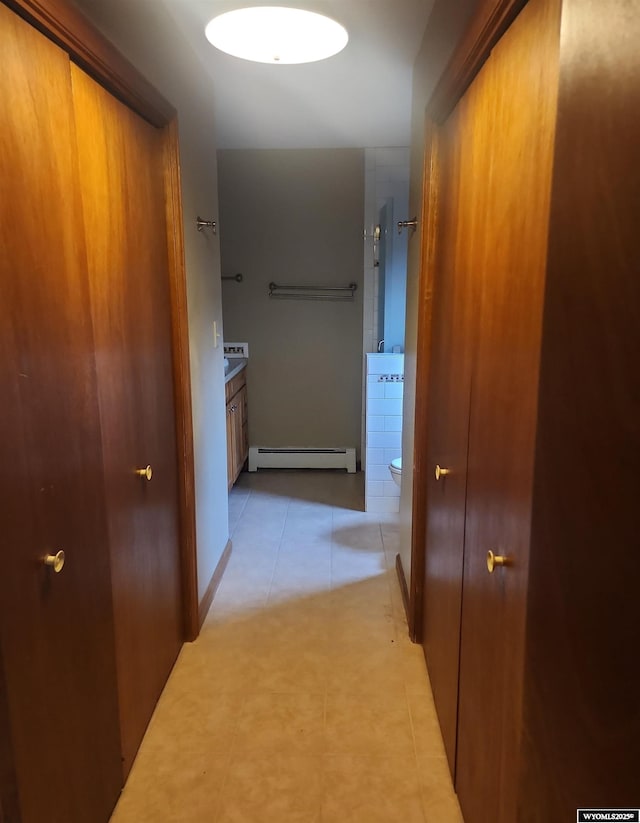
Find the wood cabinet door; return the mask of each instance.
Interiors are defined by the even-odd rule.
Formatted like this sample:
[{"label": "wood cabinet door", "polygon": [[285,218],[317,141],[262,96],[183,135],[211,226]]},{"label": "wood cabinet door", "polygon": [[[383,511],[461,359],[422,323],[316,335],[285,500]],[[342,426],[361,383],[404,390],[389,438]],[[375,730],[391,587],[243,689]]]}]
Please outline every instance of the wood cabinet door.
[{"label": "wood cabinet door", "polygon": [[238,419],[237,426],[238,436],[236,478],[241,471],[244,464],[248,457],[248,441],[247,398],[247,389],[245,384],[238,394],[236,403],[238,408],[237,413]]},{"label": "wood cabinet door", "polygon": [[[244,374],[235,377],[232,383],[228,385],[228,394],[234,392],[228,401],[226,407],[228,488],[231,489],[237,479],[248,456],[247,394],[246,385],[240,383],[244,378]],[[241,389],[236,390],[239,384]]]},{"label": "wood cabinet door", "polygon": [[[11,736],[0,735],[0,760],[5,778],[7,760],[14,761],[22,823],[106,823],[122,786],[109,559],[96,376],[68,56],[0,3],[0,181],[0,305],[3,313],[0,334],[0,454],[2,509],[0,595],[0,641],[5,689],[0,688],[0,699],[6,704]],[[64,550],[66,563],[58,574],[44,564],[44,556]],[[16,820],[10,802],[6,805],[8,820]]]},{"label": "wood cabinet door", "polygon": [[235,482],[236,448],[235,441],[234,418],[232,410],[233,400],[230,400],[226,406],[227,459],[228,489],[230,490]]},{"label": "wood cabinet door", "polygon": [[[485,252],[475,263],[482,285],[470,415],[463,603],[462,609],[456,785],[465,819],[478,823],[512,823],[516,818],[518,755],[522,700],[524,637],[539,363],[558,73],[559,9],[556,0],[530,0],[501,40],[481,72],[482,102],[470,140],[484,148],[486,161],[481,183],[486,191],[481,218]],[[486,554],[491,551],[509,562],[489,573]]]},{"label": "wood cabinet door", "polygon": [[[183,636],[178,523],[177,455],[171,339],[171,326],[162,132],[141,119],[75,66],[71,69],[87,247],[92,315],[96,339],[98,384],[107,490],[124,772],[128,773],[155,706],[181,646]],[[153,471],[150,481],[136,472],[149,465]]]}]

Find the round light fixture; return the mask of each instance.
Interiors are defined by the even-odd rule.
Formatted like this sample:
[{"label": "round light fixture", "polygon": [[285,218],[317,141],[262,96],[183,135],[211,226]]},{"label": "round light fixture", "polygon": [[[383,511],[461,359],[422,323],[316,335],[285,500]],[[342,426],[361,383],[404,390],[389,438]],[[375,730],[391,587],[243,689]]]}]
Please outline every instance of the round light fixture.
[{"label": "round light fixture", "polygon": [[295,64],[318,61],[337,54],[345,47],[348,41],[348,33],[343,26],[326,16],[300,9],[284,7],[252,7],[239,9],[222,14],[212,19],[205,28],[205,36],[215,47],[233,56],[257,62],[276,64]]}]

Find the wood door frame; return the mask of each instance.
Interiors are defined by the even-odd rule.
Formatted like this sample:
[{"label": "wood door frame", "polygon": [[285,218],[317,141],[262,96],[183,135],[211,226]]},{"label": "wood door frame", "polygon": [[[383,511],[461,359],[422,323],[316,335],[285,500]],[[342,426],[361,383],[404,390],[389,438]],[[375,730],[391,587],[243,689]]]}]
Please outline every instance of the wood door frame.
[{"label": "wood door frame", "polygon": [[65,0],[0,0],[63,49],[75,63],[118,99],[152,125],[163,132],[163,153],[171,311],[171,335],[177,444],[178,498],[183,627],[184,641],[194,640],[199,632],[195,503],[195,478],[186,278],[177,117],[176,110],[110,42],[73,6]]},{"label": "wood door frame", "polygon": [[10,821],[19,821],[19,807],[17,778],[11,753],[11,727],[8,706],[3,658],[0,654],[0,739],[1,743],[0,748],[0,823],[10,823]]},{"label": "wood door frame", "polygon": [[439,181],[440,163],[439,140],[440,128],[472,82],[489,56],[493,48],[525,5],[528,0],[483,0],[442,75],[426,107],[425,114],[422,206],[421,266],[419,275],[415,406],[414,412],[413,495],[412,505],[410,605],[408,617],[410,638],[415,642],[422,643],[422,629],[427,522],[427,489],[430,468],[427,464],[428,437],[426,423],[429,407],[429,378],[431,362],[431,327],[439,222]]}]

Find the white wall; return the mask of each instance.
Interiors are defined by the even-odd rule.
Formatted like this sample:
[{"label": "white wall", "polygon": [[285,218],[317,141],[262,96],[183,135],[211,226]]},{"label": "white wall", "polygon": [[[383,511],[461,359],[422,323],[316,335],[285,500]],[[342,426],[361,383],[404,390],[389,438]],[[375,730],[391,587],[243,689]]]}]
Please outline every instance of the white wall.
[{"label": "white wall", "polygon": [[199,598],[203,596],[228,539],[228,499],[226,483],[226,429],[224,399],[224,377],[222,347],[213,348],[213,320],[222,331],[219,241],[208,232],[198,233],[194,225],[198,214],[205,219],[218,219],[216,154],[211,136],[213,132],[213,109],[211,95],[195,56],[157,0],[77,0],[77,4],[116,46],[169,101],[178,110],[186,261],[196,480],[196,509]]},{"label": "white wall", "polygon": [[[251,446],[284,447],[355,447],[359,452],[361,433],[362,312],[363,276],[362,230],[364,218],[364,155],[362,149],[273,149],[269,150],[225,150],[218,153],[220,192],[221,246],[225,276],[243,273],[244,282],[226,281],[223,286],[225,330],[228,342],[249,342],[249,361],[247,374],[249,442]],[[358,285],[353,301],[279,300],[268,297],[270,281],[280,284],[345,286],[354,281]]]}]

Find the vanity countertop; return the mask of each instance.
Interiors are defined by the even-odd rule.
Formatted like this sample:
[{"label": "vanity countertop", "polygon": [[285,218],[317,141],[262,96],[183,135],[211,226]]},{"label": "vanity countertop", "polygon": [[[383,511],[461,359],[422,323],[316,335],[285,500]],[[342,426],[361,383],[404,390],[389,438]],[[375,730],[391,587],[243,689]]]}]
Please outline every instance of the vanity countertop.
[{"label": "vanity countertop", "polygon": [[239,373],[245,368],[248,362],[246,358],[233,358],[229,359],[225,358],[225,384]]}]

